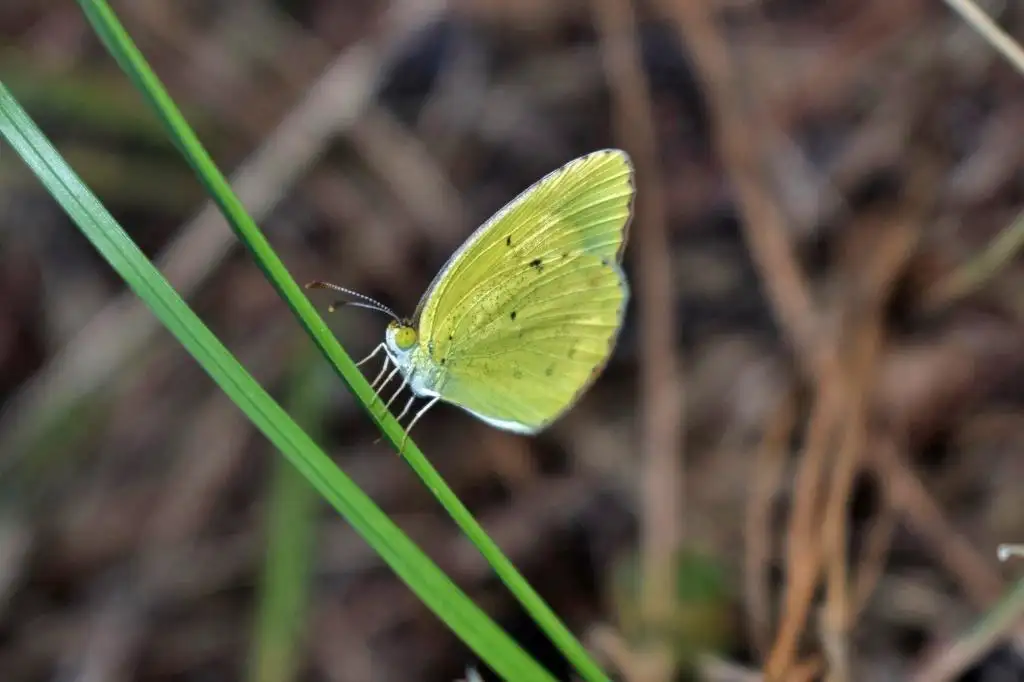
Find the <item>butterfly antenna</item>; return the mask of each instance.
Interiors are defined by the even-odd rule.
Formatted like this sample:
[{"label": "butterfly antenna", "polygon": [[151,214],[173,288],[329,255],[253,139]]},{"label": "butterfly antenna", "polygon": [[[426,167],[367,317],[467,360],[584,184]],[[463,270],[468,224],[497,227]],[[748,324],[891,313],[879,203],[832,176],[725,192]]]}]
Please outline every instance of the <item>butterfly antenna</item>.
[{"label": "butterfly antenna", "polygon": [[339,292],[360,299],[360,301],[337,301],[331,304],[328,308],[329,312],[333,312],[339,308],[345,306],[354,306],[382,312],[388,315],[397,321],[400,319],[394,311],[385,305],[372,298],[359,293],[325,281],[313,281],[306,284],[304,288],[311,289],[325,289]]},{"label": "butterfly antenna", "polygon": [[328,307],[328,312],[334,312],[338,309],[345,306],[352,307],[357,307],[382,312],[389,315],[394,316],[389,309],[384,308],[371,304],[364,303],[356,301],[351,301],[339,300],[331,303]]}]

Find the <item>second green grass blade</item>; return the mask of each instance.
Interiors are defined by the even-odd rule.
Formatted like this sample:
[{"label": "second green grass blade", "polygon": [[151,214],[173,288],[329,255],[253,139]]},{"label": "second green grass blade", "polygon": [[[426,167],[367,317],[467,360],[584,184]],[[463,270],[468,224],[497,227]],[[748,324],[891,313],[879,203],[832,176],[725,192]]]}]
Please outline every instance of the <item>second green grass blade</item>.
[{"label": "second green grass blade", "polygon": [[[260,588],[250,665],[249,682],[292,682],[299,678],[300,652],[306,625],[311,562],[314,554],[318,500],[308,482],[284,459],[276,458],[267,503],[266,532],[266,552]],[[310,346],[306,345],[295,356],[286,403],[294,419],[315,439],[321,435],[330,377],[322,371],[318,357]]]}]

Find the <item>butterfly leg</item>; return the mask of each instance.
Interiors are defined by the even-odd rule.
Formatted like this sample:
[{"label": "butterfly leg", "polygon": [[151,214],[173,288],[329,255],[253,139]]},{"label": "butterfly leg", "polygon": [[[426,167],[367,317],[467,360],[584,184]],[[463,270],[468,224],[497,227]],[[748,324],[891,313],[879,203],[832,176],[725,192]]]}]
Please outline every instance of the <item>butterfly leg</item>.
[{"label": "butterfly leg", "polygon": [[[396,364],[391,372],[378,387],[376,379],[371,387],[375,387],[375,394],[370,404],[371,409],[374,406],[381,392],[387,384],[391,381],[395,374],[400,369]],[[384,406],[385,411],[389,408],[391,404],[408,382],[408,377],[405,377],[400,387],[388,402]],[[385,363],[385,366],[380,373],[383,374],[387,367],[387,363]],[[372,444],[377,444],[382,439],[378,438]],[[377,376],[379,380],[380,375]]]},{"label": "butterfly leg", "polygon": [[385,405],[385,409],[390,409],[390,407],[394,401],[402,391],[409,383],[409,377],[405,377],[399,387]]},{"label": "butterfly leg", "polygon": [[[385,354],[383,366],[380,371],[371,384],[371,389],[375,392],[370,404],[371,409],[373,407],[377,399],[378,383],[381,379],[389,366],[390,357]],[[368,356],[358,363],[357,362],[357,367],[373,357],[377,352],[376,350]],[[377,347],[382,348],[382,344]]]},{"label": "butterfly leg", "polygon": [[403,455],[405,445],[408,440],[409,434],[413,427],[420,418],[432,407],[440,400],[440,396],[435,396],[415,415],[406,429],[402,442],[400,446],[399,454]]},{"label": "butterfly leg", "polygon": [[390,357],[385,356],[384,362],[380,371],[371,384],[371,388],[376,391],[378,387],[378,383],[381,379],[388,367],[390,362]]},{"label": "butterfly leg", "polygon": [[[405,416],[408,412],[411,407],[418,396],[414,392],[410,397],[402,411],[396,418],[396,421],[401,421]],[[374,445],[378,443],[382,440],[382,437],[378,437],[374,442]],[[392,400],[395,398],[393,396]]]},{"label": "butterfly leg", "polygon": [[[375,392],[374,398],[371,400],[370,407],[374,406],[385,386],[391,381],[395,374],[399,371],[399,367],[395,365],[392,370],[378,386],[377,379],[371,386]],[[386,370],[386,364],[385,367],[382,371],[381,374]]]},{"label": "butterfly leg", "polygon": [[369,360],[376,356],[379,352],[385,348],[385,344],[379,343],[371,353],[355,364],[358,368]]},{"label": "butterfly leg", "polygon": [[406,415],[409,411],[413,404],[415,400],[418,396],[414,392],[410,397],[402,411],[395,419],[400,422]]}]

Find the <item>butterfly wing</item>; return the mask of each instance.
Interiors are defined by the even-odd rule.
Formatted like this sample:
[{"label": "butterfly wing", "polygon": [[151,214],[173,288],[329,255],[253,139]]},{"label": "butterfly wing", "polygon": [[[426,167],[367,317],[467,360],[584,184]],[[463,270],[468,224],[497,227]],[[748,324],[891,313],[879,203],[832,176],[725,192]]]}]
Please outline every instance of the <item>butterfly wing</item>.
[{"label": "butterfly wing", "polygon": [[620,150],[602,150],[574,160],[535,183],[479,228],[451,258],[423,299],[418,313],[420,343],[435,367],[441,370],[436,391],[443,400],[458,405],[499,428],[525,433],[537,432],[566,411],[602,370],[615,344],[630,291],[620,264],[634,191],[629,157]]}]

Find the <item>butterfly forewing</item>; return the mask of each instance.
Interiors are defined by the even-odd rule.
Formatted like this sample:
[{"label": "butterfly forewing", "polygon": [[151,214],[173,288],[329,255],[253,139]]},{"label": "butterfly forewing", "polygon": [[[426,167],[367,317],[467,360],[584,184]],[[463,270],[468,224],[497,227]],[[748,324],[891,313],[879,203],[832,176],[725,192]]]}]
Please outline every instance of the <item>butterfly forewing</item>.
[{"label": "butterfly forewing", "polygon": [[548,424],[569,407],[603,367],[614,345],[628,298],[628,287],[618,260],[625,242],[633,193],[631,164],[624,152],[608,150],[581,157],[544,178],[514,200],[472,236],[441,273],[423,303],[420,319],[420,341],[434,364],[444,369],[445,381],[437,388],[443,399],[462,406],[493,423],[530,433]]}]

